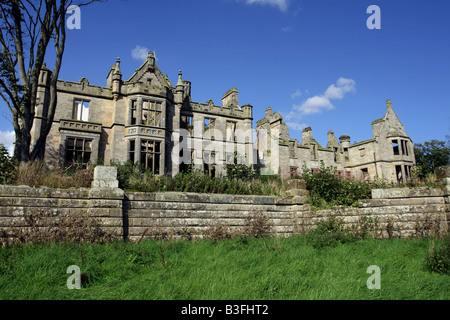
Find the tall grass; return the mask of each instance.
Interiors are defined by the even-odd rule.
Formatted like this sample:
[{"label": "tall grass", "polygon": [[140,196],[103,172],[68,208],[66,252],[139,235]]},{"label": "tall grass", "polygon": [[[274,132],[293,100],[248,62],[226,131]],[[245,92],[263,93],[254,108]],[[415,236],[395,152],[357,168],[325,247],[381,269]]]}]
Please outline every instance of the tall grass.
[{"label": "tall grass", "polygon": [[72,187],[79,188],[83,187],[90,188],[93,180],[94,167],[90,166],[85,169],[73,168],[62,169],[58,168],[49,168],[43,161],[35,161],[33,162],[22,163],[18,166],[16,176],[12,183],[17,185],[40,186],[45,186],[53,188],[70,188]]},{"label": "tall grass", "polygon": [[[360,300],[385,299],[405,300],[412,299],[424,300],[435,299],[448,300],[450,296],[450,282],[448,276],[427,271],[423,265],[429,243],[429,239],[366,240],[343,244],[318,250],[309,245],[304,236],[287,238],[247,238],[245,242],[240,238],[215,242],[211,241],[187,242],[144,241],[140,244],[116,243],[105,245],[85,245],[81,255],[79,246],[72,244],[60,244],[6,248],[0,250],[0,299],[93,299],[210,300],[263,300],[356,299]],[[81,290],[69,290],[66,286],[68,275],[65,270],[72,265],[78,265],[89,280]],[[369,290],[366,285],[369,275],[366,268],[375,264],[381,268],[381,290]]]}]

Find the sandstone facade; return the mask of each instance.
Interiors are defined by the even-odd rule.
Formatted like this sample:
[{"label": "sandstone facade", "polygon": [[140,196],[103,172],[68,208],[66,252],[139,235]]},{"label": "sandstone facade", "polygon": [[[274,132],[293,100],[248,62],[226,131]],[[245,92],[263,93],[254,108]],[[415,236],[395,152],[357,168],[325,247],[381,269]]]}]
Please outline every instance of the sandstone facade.
[{"label": "sandstone facade", "polygon": [[[332,130],[328,134],[328,146],[321,146],[313,137],[311,127],[303,130],[301,143],[289,137],[289,129],[278,112],[273,113],[271,107],[267,108],[265,117],[257,122],[257,142],[253,138],[253,107],[248,104],[240,106],[237,88],[232,88],[225,93],[220,106],[209,100],[205,103],[191,101],[191,82],[183,79],[180,71],[176,85],[172,85],[167,75],[162,73],[156,63],[154,55],[151,51],[146,60],[128,80],[123,80],[119,58],[108,73],[106,87],[92,85],[85,77],[78,82],[58,81],[58,104],[52,128],[48,136],[45,157],[47,163],[61,167],[92,162],[102,162],[109,165],[112,160],[122,162],[129,160],[143,165],[157,175],[169,174],[174,175],[192,166],[211,175],[225,173],[224,166],[234,160],[234,153],[239,154],[238,161],[253,166],[263,174],[280,174],[284,177],[299,174],[305,164],[309,169],[318,170],[322,162],[327,166],[335,167],[341,176],[352,176],[360,179],[379,178],[391,181],[407,181],[415,162],[413,144],[393,109],[391,102],[387,101],[387,111],[384,117],[372,123],[373,139],[351,144],[349,136],[344,135],[337,139]],[[47,112],[48,88],[51,72],[45,66],[41,71],[35,122],[32,132],[33,143],[37,139]]]},{"label": "sandstone facade", "polygon": [[301,142],[295,139],[290,139],[288,126],[284,122],[282,116],[277,112],[273,113],[271,107],[267,108],[265,117],[257,122],[257,143],[259,163],[260,167],[272,174],[280,174],[285,177],[300,174],[304,165],[310,170],[318,170],[322,163],[327,167],[334,167],[341,177],[352,177],[358,179],[381,179],[393,182],[406,182],[411,176],[411,170],[415,163],[414,145],[394,111],[391,102],[387,100],[387,110],[384,117],[372,123],[373,139],[350,144],[350,136],[346,135],[339,136],[339,142],[332,131],[328,132],[327,147],[322,146],[314,139],[311,127],[303,129]]}]

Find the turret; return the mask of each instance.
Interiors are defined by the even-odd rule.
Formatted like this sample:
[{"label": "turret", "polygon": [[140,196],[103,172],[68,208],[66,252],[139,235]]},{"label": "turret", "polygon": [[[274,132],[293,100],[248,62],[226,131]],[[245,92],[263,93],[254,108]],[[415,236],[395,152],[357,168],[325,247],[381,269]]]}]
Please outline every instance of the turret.
[{"label": "turret", "polygon": [[350,140],[351,140],[350,136],[346,135],[341,135],[339,139],[341,144],[343,148],[349,148],[350,146]]},{"label": "turret", "polygon": [[183,71],[179,70],[178,77],[178,79],[175,92],[175,102],[178,103],[183,103],[184,99],[184,84],[182,78],[182,72]]},{"label": "turret", "polygon": [[349,156],[350,140],[350,136],[346,135],[341,135],[339,139],[341,144],[344,155],[344,159],[345,161],[349,161]]},{"label": "turret", "polygon": [[122,79],[122,74],[120,68],[120,58],[117,58],[116,64],[114,70],[112,77],[112,92],[115,100],[117,100],[119,95],[120,95]]},{"label": "turret", "polygon": [[245,104],[242,108],[244,113],[244,117],[247,119],[253,119],[253,106],[249,104]]}]

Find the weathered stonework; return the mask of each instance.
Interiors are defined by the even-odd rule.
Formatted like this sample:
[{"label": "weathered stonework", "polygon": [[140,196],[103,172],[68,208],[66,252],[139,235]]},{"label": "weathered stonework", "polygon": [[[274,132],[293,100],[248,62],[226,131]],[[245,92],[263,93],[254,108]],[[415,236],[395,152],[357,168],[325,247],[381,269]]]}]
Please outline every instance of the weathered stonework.
[{"label": "weathered stonework", "polygon": [[119,182],[117,178],[117,167],[111,166],[96,166],[94,170],[94,179],[92,185],[93,188],[118,188],[119,186]]},{"label": "weathered stonework", "polygon": [[[48,164],[63,166],[102,161],[107,165],[112,161],[140,163],[157,175],[169,174],[173,176],[191,165],[209,175],[225,174],[225,165],[233,160],[234,153],[238,152],[244,163],[252,165],[263,174],[279,174],[283,177],[300,174],[305,164],[308,169],[318,170],[322,162],[327,166],[335,168],[341,176],[352,176],[359,179],[378,178],[396,182],[406,182],[411,175],[411,168],[415,163],[413,144],[393,110],[391,102],[387,101],[387,111],[384,117],[372,123],[373,138],[352,144],[348,135],[341,135],[338,142],[333,131],[328,131],[328,142],[325,148],[314,139],[311,127],[302,131],[302,142],[290,138],[289,129],[279,112],[273,112],[271,107],[266,109],[265,117],[257,122],[258,141],[253,141],[253,108],[250,104],[239,105],[239,96],[237,88],[230,89],[222,97],[221,105],[216,105],[211,99],[204,103],[194,102],[191,98],[191,82],[183,79],[180,70],[176,86],[160,70],[155,61],[154,53],[150,52],[146,60],[128,80],[123,80],[119,58],[110,70],[105,87],[93,85],[84,77],[78,82],[59,80],[57,84],[58,100],[53,126],[47,138],[45,159]],[[51,71],[45,67],[41,71],[35,120],[32,132],[32,144],[36,141],[47,111],[46,98],[48,94]]]},{"label": "weathered stonework", "polygon": [[117,188],[65,189],[35,188],[23,186],[0,186],[0,234],[11,234],[14,229],[25,226],[24,214],[38,210],[51,211],[54,216],[86,213],[100,221],[103,228],[127,239],[136,240],[147,237],[170,235],[192,239],[203,238],[213,226],[221,225],[227,227],[230,233],[240,233],[245,227],[247,218],[259,215],[266,217],[271,226],[270,233],[279,236],[288,236],[306,232],[315,227],[317,223],[332,216],[342,219],[348,227],[361,226],[362,221],[377,221],[378,227],[375,237],[405,237],[436,232],[445,233],[449,231],[450,215],[449,197],[450,193],[448,188],[387,189],[373,190],[372,200],[359,200],[359,207],[342,208],[313,211],[309,205],[305,204],[306,195],[298,196],[304,189],[304,182],[297,180],[292,180],[288,189],[294,194],[282,197],[272,196],[242,196],[215,194],[177,193],[146,193],[126,192]]},{"label": "weathered stonework", "polygon": [[[140,163],[157,175],[170,174],[174,175],[183,170],[191,163],[198,169],[212,175],[224,173],[224,166],[236,149],[240,151],[247,164],[253,164],[252,135],[253,106],[247,104],[240,107],[237,88],[230,89],[224,96],[220,107],[210,100],[205,103],[191,101],[191,83],[183,78],[180,70],[177,84],[173,85],[165,74],[161,72],[155,62],[154,54],[150,52],[146,60],[128,80],[123,81],[119,58],[108,74],[106,87],[92,85],[85,77],[78,82],[62,81],[57,82],[58,100],[53,126],[47,138],[45,157],[46,162],[51,165],[66,166],[101,161],[108,165],[112,161]],[[32,143],[36,142],[37,133],[41,131],[43,118],[38,115],[45,114],[47,106],[45,98],[49,90],[50,70],[43,68],[41,72],[36,112],[38,116],[32,131]],[[244,136],[238,132],[248,132]]]},{"label": "weathered stonework", "polygon": [[358,179],[380,179],[392,182],[406,182],[411,176],[411,169],[415,162],[413,142],[405,131],[404,127],[393,110],[391,102],[387,100],[387,112],[384,117],[372,123],[373,138],[368,140],[351,144],[349,135],[340,135],[339,142],[332,131],[328,131],[328,142],[326,147],[322,146],[314,139],[312,129],[308,127],[303,130],[301,143],[294,139],[290,139],[288,126],[284,122],[282,116],[277,112],[273,113],[271,107],[267,108],[265,117],[257,122],[258,138],[257,142],[259,167],[269,174],[279,174],[284,177],[297,175],[301,173],[305,164],[308,169],[316,171],[320,168],[322,163],[327,167],[335,168],[340,177],[352,177]]}]

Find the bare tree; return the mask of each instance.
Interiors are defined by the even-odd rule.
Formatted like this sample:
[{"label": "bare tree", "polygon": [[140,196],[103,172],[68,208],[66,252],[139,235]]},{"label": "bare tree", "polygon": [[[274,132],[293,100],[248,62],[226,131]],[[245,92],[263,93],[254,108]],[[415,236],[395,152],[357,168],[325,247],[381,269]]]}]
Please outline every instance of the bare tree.
[{"label": "bare tree", "polygon": [[[0,95],[6,103],[11,113],[15,134],[15,144],[14,157],[19,161],[26,161],[43,158],[45,149],[46,139],[53,123],[57,101],[57,91],[56,87],[64,52],[66,39],[66,11],[72,4],[81,6],[102,0],[87,0],[81,3],[72,3],[72,0],[0,0],[0,42],[1,46],[0,55]],[[53,39],[55,54],[54,66],[49,81],[49,102],[47,111],[44,116],[43,127],[34,146],[31,146],[31,131],[35,117],[35,108],[37,103],[38,81],[41,70],[44,66],[47,49]]]}]

